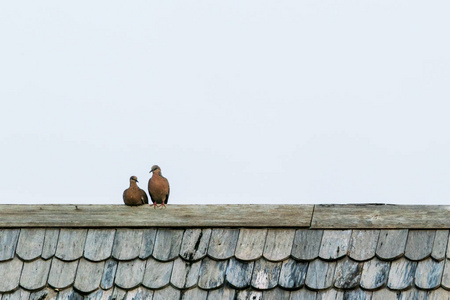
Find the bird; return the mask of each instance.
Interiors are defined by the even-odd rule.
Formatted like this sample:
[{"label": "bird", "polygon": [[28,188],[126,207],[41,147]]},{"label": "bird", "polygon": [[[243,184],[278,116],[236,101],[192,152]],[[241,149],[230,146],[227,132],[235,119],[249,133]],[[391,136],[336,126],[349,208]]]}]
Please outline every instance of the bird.
[{"label": "bird", "polygon": [[146,204],[148,204],[148,198],[146,192],[138,187],[137,182],[138,184],[138,180],[136,176],[131,176],[130,179],[130,187],[124,191],[123,196],[123,200],[126,205],[132,206],[136,206]]},{"label": "bird", "polygon": [[169,183],[167,179],[161,175],[161,168],[157,165],[153,165],[149,173],[153,173],[148,183],[148,188],[149,194],[153,203],[154,209],[160,204],[162,208],[165,207],[168,202],[170,191]]}]

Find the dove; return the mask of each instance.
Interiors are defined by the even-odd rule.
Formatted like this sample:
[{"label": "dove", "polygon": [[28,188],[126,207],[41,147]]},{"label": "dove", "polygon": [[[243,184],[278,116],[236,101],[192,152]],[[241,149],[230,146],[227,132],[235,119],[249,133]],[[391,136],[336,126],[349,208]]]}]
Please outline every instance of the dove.
[{"label": "dove", "polygon": [[136,176],[131,176],[130,179],[130,187],[124,191],[123,195],[123,199],[125,204],[131,206],[135,206],[139,205],[148,204],[148,198],[146,192],[138,187],[137,182],[138,184],[138,180]]},{"label": "dove", "polygon": [[166,178],[162,176],[160,166],[154,165],[151,169],[150,173],[153,173],[148,183],[148,190],[155,209],[159,203],[164,208],[168,201],[170,190],[169,183]]}]

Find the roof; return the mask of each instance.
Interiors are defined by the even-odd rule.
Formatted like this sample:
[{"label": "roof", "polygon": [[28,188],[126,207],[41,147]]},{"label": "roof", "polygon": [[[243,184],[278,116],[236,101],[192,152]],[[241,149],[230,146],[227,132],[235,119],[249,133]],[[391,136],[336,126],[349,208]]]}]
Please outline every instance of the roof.
[{"label": "roof", "polygon": [[[283,206],[170,206],[166,209],[156,210],[147,207],[103,206],[0,206],[0,300],[13,299],[147,299],[291,299],[373,299],[450,299],[450,283],[449,212],[446,206],[391,206],[387,205]],[[101,221],[107,211],[110,221]],[[255,221],[254,212],[260,216],[260,223]],[[75,218],[82,225],[74,227]],[[213,220],[222,220],[214,225],[209,224]],[[162,216],[165,222],[155,224]],[[244,225],[239,225],[236,214]],[[150,225],[144,226],[145,219]]]}]

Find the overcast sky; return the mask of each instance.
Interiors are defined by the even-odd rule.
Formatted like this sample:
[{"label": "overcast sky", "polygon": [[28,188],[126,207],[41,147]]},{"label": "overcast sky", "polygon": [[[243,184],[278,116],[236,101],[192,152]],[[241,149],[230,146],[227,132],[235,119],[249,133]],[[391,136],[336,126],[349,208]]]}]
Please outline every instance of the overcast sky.
[{"label": "overcast sky", "polygon": [[276,204],[382,202],[404,204],[448,204],[450,199],[450,28],[450,1],[379,0],[357,1],[288,0],[284,1],[6,1],[0,4],[0,204],[21,203],[122,204],[122,191],[129,186],[129,177],[135,174],[146,191],[151,166],[158,163],[171,185],[169,204],[265,203]]}]

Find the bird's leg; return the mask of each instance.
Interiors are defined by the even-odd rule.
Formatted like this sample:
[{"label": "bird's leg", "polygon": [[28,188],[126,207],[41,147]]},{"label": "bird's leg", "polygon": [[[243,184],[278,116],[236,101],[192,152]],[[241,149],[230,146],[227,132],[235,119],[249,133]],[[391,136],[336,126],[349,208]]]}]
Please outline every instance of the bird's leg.
[{"label": "bird's leg", "polygon": [[160,206],[162,208],[166,208],[166,206],[164,202],[162,202]]},{"label": "bird's leg", "polygon": [[157,203],[155,202],[157,201],[153,202],[153,204],[152,204],[154,209],[158,208],[157,207]]}]

